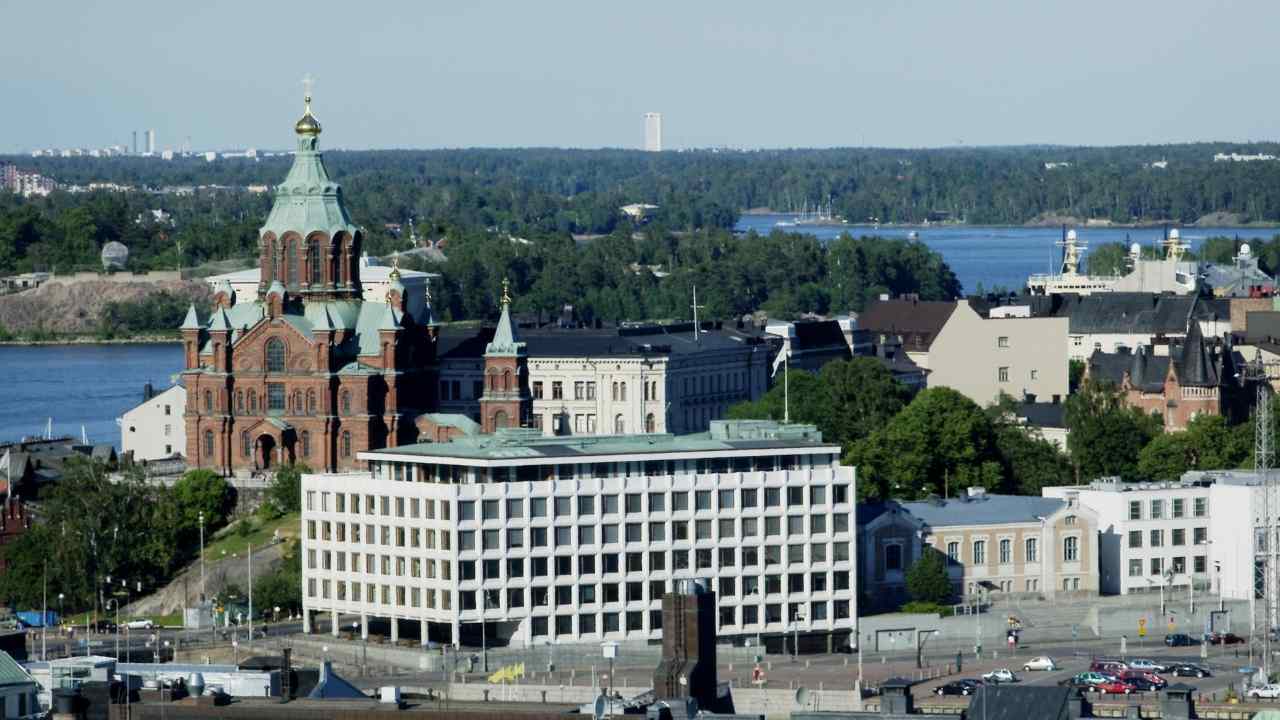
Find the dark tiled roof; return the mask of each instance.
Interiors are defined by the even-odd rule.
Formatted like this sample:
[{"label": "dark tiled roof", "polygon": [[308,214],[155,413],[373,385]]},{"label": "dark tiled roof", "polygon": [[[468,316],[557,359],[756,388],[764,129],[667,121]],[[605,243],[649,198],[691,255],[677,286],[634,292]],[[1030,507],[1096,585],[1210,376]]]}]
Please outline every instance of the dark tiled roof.
[{"label": "dark tiled roof", "polygon": [[1050,315],[1069,318],[1069,332],[1075,334],[1105,333],[1163,335],[1181,335],[1186,333],[1191,319],[1204,320],[1229,317],[1229,305],[1226,300],[1201,298],[1194,296],[1159,295],[1144,293],[1115,292],[1080,296],[1064,296],[1062,302],[1052,309]]},{"label": "dark tiled roof", "polygon": [[[703,331],[695,342],[691,324],[677,326],[649,326],[642,328],[597,329],[521,328],[517,331],[518,339],[525,343],[527,357],[593,357],[691,354],[703,351],[765,346],[758,336],[726,329]],[[481,358],[495,331],[487,327],[473,330],[442,333],[438,353],[441,358]]]},{"label": "dark tiled roof", "polygon": [[901,335],[905,349],[912,351],[927,351],[939,332],[956,308],[956,303],[947,301],[883,300],[873,304],[858,316],[857,323],[859,328],[881,333]]},{"label": "dark tiled roof", "polygon": [[1134,352],[1104,353],[1096,350],[1088,361],[1088,375],[1091,380],[1109,382],[1119,386],[1127,372],[1133,386],[1145,392],[1162,392],[1171,361],[1180,385],[1198,387],[1220,387],[1233,383],[1238,362],[1229,345],[1206,341],[1200,332],[1198,323],[1192,323],[1184,342],[1170,346],[1170,356],[1156,356],[1148,354],[1144,346]]},{"label": "dark tiled roof", "polygon": [[1066,687],[1044,686],[982,685],[971,702],[965,717],[987,720],[1065,720],[1069,719],[1068,701],[1074,690]]},{"label": "dark tiled roof", "polygon": [[839,322],[832,320],[826,321],[798,321],[794,323],[794,336],[792,340],[792,352],[835,347],[848,348]]},{"label": "dark tiled roof", "polygon": [[1038,403],[1023,403],[1019,404],[1017,413],[1019,417],[1024,418],[1029,425],[1040,427],[1066,428],[1065,419],[1065,405],[1061,403]]}]

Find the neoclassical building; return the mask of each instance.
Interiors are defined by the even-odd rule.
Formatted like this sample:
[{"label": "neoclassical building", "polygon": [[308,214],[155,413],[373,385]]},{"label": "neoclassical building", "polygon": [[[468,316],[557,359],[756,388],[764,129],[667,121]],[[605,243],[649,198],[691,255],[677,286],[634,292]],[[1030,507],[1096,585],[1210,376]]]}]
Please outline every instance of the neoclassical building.
[{"label": "neoclassical building", "polygon": [[363,299],[360,277],[361,232],[345,210],[340,186],[330,179],[317,146],[322,127],[311,112],[309,95],[304,116],[296,123],[297,153],[289,174],[276,189],[274,205],[259,235],[259,280],[255,297],[243,297],[226,281],[217,286],[211,316],[202,323],[193,305],[181,327],[185,356],[187,461],[193,466],[211,468],[227,474],[265,469],[295,461],[326,472],[358,467],[357,452],[416,441],[415,416],[434,405],[435,325],[428,298],[415,318],[410,312],[398,271],[393,269],[384,302],[368,302]]}]

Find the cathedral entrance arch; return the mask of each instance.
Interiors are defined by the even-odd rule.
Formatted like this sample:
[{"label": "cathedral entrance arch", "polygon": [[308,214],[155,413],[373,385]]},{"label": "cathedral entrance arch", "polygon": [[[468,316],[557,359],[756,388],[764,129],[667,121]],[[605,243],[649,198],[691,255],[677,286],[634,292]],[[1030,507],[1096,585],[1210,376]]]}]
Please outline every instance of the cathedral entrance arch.
[{"label": "cathedral entrance arch", "polygon": [[256,447],[255,458],[259,470],[266,470],[271,469],[276,463],[275,451],[277,446],[275,438],[269,434],[261,434],[256,443]]}]

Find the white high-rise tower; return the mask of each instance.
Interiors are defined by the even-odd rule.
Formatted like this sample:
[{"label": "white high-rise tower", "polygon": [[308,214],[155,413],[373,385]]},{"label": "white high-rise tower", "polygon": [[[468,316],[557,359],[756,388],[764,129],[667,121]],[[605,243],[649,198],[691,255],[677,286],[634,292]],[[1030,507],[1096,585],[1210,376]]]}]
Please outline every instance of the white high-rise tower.
[{"label": "white high-rise tower", "polygon": [[662,113],[650,112],[644,114],[645,139],[644,148],[646,151],[657,152],[662,150]]},{"label": "white high-rise tower", "polygon": [[154,129],[146,130],[146,153],[153,155],[156,153],[156,132]]}]

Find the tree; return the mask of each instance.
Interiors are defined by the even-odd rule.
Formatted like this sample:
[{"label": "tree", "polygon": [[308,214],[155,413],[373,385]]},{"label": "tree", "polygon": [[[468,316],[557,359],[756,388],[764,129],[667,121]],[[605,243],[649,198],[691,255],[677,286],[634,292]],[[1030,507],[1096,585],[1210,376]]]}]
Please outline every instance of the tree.
[{"label": "tree", "polygon": [[300,512],[301,508],[301,478],[304,473],[309,473],[310,469],[304,465],[295,463],[280,467],[275,473],[267,492],[267,499],[282,513]]},{"label": "tree", "polygon": [[1105,476],[1117,476],[1129,480],[1139,477],[1138,462],[1140,451],[1162,430],[1159,416],[1146,414],[1136,408],[1128,407],[1117,390],[1107,383],[1086,382],[1076,394],[1070,396],[1066,401],[1065,418],[1069,430],[1068,447],[1079,480],[1090,480]]},{"label": "tree", "polygon": [[989,418],[975,403],[951,388],[937,387],[922,391],[882,428],[855,444],[846,455],[845,463],[859,467],[859,491],[866,497],[915,499],[931,494],[943,496],[970,485],[996,491],[1005,487],[1005,476]]},{"label": "tree", "polygon": [[920,557],[911,565],[906,574],[906,588],[911,599],[916,602],[944,604],[951,600],[953,589],[947,570],[945,556],[934,548],[926,545]]},{"label": "tree", "polygon": [[199,533],[200,515],[203,514],[206,531],[210,532],[224,525],[229,514],[234,507],[234,490],[223,478],[213,471],[205,469],[194,469],[185,473],[173,486],[172,493],[177,509],[179,531],[190,537],[192,533]]},{"label": "tree", "polygon": [[301,591],[302,587],[301,558],[299,544],[296,540],[289,543],[280,562],[276,564],[272,571],[260,579],[255,586],[255,606],[264,610],[269,608],[280,607],[282,611],[300,610],[302,601]]},{"label": "tree", "polygon": [[1231,469],[1241,467],[1249,458],[1252,447],[1252,423],[1245,423],[1232,427],[1220,416],[1200,415],[1190,421],[1186,430],[1164,433],[1153,438],[1139,454],[1137,472],[1140,477],[1150,480],[1167,480],[1176,479],[1189,470]]}]

